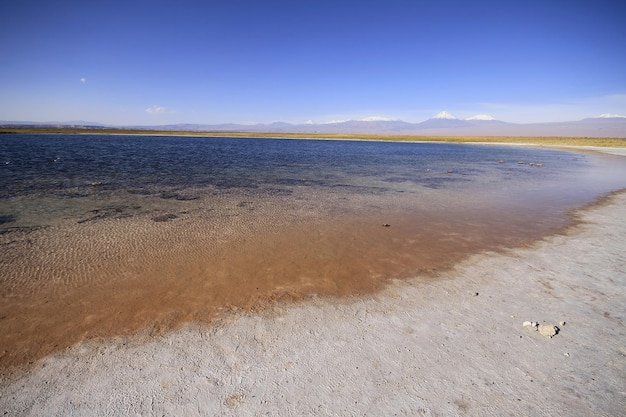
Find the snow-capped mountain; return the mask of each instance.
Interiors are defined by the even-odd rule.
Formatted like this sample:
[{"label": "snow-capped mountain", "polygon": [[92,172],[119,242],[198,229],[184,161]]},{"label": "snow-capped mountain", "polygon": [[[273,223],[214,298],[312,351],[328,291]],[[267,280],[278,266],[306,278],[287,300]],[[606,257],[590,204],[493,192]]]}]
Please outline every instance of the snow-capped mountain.
[{"label": "snow-capped mountain", "polygon": [[423,122],[415,124],[418,129],[429,129],[434,128],[438,129],[445,128],[454,128],[471,126],[471,123],[457,118],[451,114],[446,111],[442,111],[431,118]]},{"label": "snow-capped mountain", "polygon": [[440,112],[431,118],[430,120],[436,119],[437,120],[458,120],[456,117],[444,110]]},{"label": "snow-capped mountain", "polygon": [[617,118],[622,118],[626,119],[626,116],[622,115],[612,114],[608,114],[602,114],[594,118],[608,119]]}]

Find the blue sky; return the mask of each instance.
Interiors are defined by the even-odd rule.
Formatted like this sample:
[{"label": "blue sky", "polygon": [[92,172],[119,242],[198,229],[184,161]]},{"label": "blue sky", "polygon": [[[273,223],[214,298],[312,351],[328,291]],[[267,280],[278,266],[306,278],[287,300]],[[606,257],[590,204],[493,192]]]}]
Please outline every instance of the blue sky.
[{"label": "blue sky", "polygon": [[44,1],[22,0],[1,2],[0,9],[0,120],[45,121],[83,120],[114,124],[218,123],[323,122],[376,116],[418,122],[446,110],[460,118],[489,113],[498,119],[513,122],[534,122],[576,120],[605,113],[626,114],[626,1],[400,1],[282,0],[160,1]]}]

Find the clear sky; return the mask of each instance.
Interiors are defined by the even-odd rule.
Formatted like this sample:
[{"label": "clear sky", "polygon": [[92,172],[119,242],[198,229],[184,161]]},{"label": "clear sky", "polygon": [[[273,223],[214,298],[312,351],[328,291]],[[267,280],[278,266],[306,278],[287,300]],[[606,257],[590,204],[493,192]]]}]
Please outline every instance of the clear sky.
[{"label": "clear sky", "polygon": [[0,3],[0,121],[89,121],[113,124],[225,123],[320,122],[376,116],[415,122],[424,120],[445,109],[460,118],[487,113],[508,122],[534,122],[576,120],[605,113],[626,114],[626,1],[532,0],[519,1],[415,0],[346,1],[336,0],[249,0],[163,1],[103,0],[57,1],[15,0]]}]

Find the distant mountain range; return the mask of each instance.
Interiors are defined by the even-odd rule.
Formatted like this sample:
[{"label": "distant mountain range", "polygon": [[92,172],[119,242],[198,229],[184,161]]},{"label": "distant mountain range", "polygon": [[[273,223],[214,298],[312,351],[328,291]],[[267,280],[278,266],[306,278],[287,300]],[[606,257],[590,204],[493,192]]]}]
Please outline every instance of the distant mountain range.
[{"label": "distant mountain range", "polygon": [[205,132],[284,133],[352,134],[377,134],[431,136],[559,136],[582,137],[615,137],[626,138],[626,117],[608,114],[576,121],[564,122],[520,124],[499,121],[488,115],[478,115],[465,119],[459,119],[444,111],[425,121],[416,123],[374,117],[360,120],[350,120],[325,123],[312,123],[294,124],[278,122],[269,124],[246,125],[242,124],[180,124],[149,126],[114,126],[82,121],[37,123],[21,122],[0,122],[0,127],[8,128],[15,127],[80,128],[91,129],[126,129]]}]

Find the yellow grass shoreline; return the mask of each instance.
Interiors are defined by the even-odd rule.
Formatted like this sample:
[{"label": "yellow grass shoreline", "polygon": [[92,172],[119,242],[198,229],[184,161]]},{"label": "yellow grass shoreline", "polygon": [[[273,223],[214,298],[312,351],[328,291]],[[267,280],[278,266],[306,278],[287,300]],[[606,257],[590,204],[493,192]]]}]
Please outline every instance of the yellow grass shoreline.
[{"label": "yellow grass shoreline", "polygon": [[509,136],[437,136],[361,134],[323,134],[301,133],[251,132],[190,131],[143,130],[137,129],[86,129],[64,128],[32,128],[0,128],[0,134],[75,134],[108,135],[164,136],[213,137],[232,137],[286,139],[350,140],[388,141],[403,142],[433,142],[456,143],[505,144],[510,144],[528,146],[563,146],[586,147],[619,148],[626,148],[626,138],[578,137],[565,137],[555,136],[543,137]]}]

